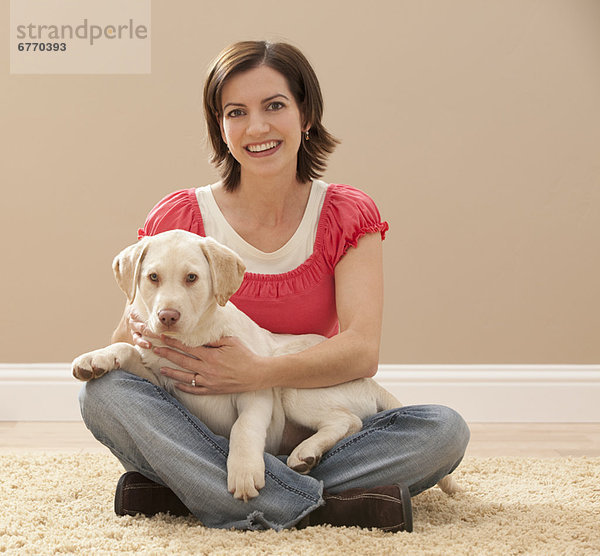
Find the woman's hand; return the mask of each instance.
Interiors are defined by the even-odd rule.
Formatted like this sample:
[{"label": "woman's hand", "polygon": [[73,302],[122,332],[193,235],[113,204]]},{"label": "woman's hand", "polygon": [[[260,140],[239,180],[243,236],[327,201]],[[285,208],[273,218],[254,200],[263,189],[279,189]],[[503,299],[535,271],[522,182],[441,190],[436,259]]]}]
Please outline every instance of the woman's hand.
[{"label": "woman's hand", "polygon": [[133,308],[130,308],[127,320],[127,325],[131,334],[133,343],[135,345],[145,349],[149,349],[153,346],[150,342],[142,338],[142,336],[154,338],[159,338],[159,336],[153,333],[148,329],[146,324],[135,311]]},{"label": "woman's hand", "polygon": [[235,337],[224,337],[214,344],[207,346],[189,347],[175,339],[165,336],[161,336],[161,341],[169,347],[154,348],[154,353],[165,358],[186,370],[179,370],[168,367],[161,367],[162,374],[176,381],[176,387],[181,390],[193,394],[204,395],[225,394],[258,390],[268,387],[264,382],[263,359],[251,351]]}]

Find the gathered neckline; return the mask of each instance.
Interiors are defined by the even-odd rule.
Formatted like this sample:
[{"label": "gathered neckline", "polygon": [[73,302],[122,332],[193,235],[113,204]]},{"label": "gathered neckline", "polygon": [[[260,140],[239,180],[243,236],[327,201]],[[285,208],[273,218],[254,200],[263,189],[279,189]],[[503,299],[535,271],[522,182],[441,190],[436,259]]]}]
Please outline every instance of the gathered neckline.
[{"label": "gathered neckline", "polygon": [[[285,256],[293,250],[297,248],[299,243],[304,240],[304,236],[307,232],[307,228],[310,224],[310,220],[315,211],[315,204],[318,203],[319,187],[316,183],[316,179],[311,182],[309,195],[301,220],[293,234],[286,243],[274,251],[268,252],[260,249],[250,243],[241,236],[230,223],[223,213],[214,195],[213,187],[215,184],[201,187],[196,190],[197,197],[202,192],[204,201],[210,205],[210,215],[218,220],[217,226],[226,229],[228,233],[238,245],[241,253],[246,252],[249,256],[267,261],[274,260]],[[329,185],[324,182],[321,182],[327,191]]]},{"label": "gathered neckline", "polygon": [[[299,276],[314,266],[316,260],[316,256],[321,254],[324,241],[324,235],[326,222],[325,218],[328,213],[331,198],[331,194],[334,188],[329,184],[328,185],[319,217],[313,251],[311,255],[299,266],[287,272],[278,274],[263,274],[250,272],[246,272],[244,278],[244,283],[248,280],[264,282],[271,282],[285,280]],[[196,193],[196,188],[190,189],[190,194],[193,199],[192,205],[199,218],[200,228],[203,236],[206,234],[203,220]],[[231,228],[242,241],[246,241],[232,228]],[[290,243],[291,239],[297,234],[294,235],[281,249]],[[250,244],[247,244],[252,248],[260,251]],[[219,212],[224,219],[224,217],[219,208]],[[227,225],[231,226],[225,219]],[[313,194],[313,190],[311,190],[311,195]],[[216,203],[213,196],[213,201]],[[244,284],[242,284],[241,291]]]}]

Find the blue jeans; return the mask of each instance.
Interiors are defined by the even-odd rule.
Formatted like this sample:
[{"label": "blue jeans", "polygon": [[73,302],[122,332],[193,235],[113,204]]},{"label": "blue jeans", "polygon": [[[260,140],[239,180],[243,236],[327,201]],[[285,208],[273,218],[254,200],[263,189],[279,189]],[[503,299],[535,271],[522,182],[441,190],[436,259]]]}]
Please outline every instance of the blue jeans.
[{"label": "blue jeans", "polygon": [[470,435],[467,425],[455,411],[443,406],[431,405],[409,406],[380,413],[365,420],[362,431],[345,438],[324,455],[319,464],[307,475],[301,475],[286,467],[286,456],[265,455],[266,485],[257,497],[246,503],[235,499],[227,490],[226,467],[228,440],[213,433],[169,394],[147,381],[124,371],[114,371],[87,384],[81,389],[80,402],[84,422],[96,438],[110,449],[128,470],[136,470],[155,482],[168,486],[206,527],[254,530],[272,528],[277,530],[293,527],[305,516],[323,503],[323,489],[334,493],[357,487],[365,488],[399,482],[408,486],[413,496],[431,487],[457,467],[463,457]]}]

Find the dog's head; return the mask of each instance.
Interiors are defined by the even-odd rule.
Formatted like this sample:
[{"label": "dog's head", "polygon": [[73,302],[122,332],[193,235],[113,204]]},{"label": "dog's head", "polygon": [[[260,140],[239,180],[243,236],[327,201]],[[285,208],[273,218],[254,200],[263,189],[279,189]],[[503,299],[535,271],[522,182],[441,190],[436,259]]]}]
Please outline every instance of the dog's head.
[{"label": "dog's head", "polygon": [[224,306],[242,283],[245,267],[240,257],[233,251],[210,238],[204,238],[183,230],[174,230],[145,238],[123,250],[113,261],[113,269],[118,285],[125,293],[136,311],[155,333],[183,333],[192,329],[207,311],[215,308],[217,304]]}]

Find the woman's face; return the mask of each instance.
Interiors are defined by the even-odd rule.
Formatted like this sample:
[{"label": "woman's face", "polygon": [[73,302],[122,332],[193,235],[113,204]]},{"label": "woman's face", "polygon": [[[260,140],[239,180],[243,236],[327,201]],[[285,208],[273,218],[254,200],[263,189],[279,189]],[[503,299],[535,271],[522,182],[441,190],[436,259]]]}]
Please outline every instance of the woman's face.
[{"label": "woman's face", "polygon": [[296,175],[297,155],[302,138],[303,125],[301,112],[282,74],[267,66],[261,66],[233,76],[227,80],[222,89],[220,122],[222,136],[234,158],[240,163],[242,180],[247,176],[285,178]]}]

